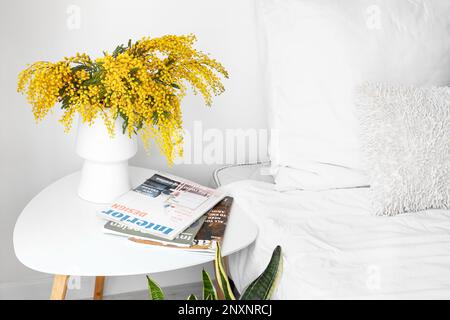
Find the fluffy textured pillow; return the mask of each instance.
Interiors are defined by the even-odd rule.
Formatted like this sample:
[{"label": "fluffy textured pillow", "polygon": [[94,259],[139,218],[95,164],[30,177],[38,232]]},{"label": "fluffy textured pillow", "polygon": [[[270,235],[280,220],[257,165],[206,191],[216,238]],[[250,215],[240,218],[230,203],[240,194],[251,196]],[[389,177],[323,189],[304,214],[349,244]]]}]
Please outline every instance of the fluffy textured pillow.
[{"label": "fluffy textured pillow", "polygon": [[450,208],[450,87],[429,87],[393,86],[382,84],[366,84],[358,90],[356,114],[359,119],[367,172],[370,178],[370,187],[375,213],[379,215],[394,215],[405,212],[413,212],[433,208]]},{"label": "fluffy textured pillow", "polygon": [[[416,0],[412,1],[370,0],[260,0],[258,4],[265,65],[267,75],[268,97],[270,113],[269,124],[278,133],[271,138],[270,157],[276,182],[282,187],[310,189],[351,186],[367,182],[367,178],[363,173],[362,160],[357,121],[354,115],[354,91],[357,86],[369,81],[421,86],[432,85],[446,85],[450,83],[450,0]],[[296,174],[296,169],[303,170],[305,179],[283,179]],[[354,171],[352,175],[342,174],[342,168]]]}]

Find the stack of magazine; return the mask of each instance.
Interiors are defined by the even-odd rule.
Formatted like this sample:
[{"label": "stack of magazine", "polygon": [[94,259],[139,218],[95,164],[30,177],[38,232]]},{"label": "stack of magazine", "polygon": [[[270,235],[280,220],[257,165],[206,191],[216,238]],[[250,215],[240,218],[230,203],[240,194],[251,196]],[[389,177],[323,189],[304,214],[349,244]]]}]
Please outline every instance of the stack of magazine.
[{"label": "stack of magazine", "polygon": [[104,233],[125,237],[134,242],[148,245],[161,246],[199,252],[214,253],[217,242],[222,242],[231,208],[233,198],[226,196],[217,190],[208,188],[178,177],[158,172],[149,178],[139,186],[120,197],[109,207],[98,212],[99,216],[106,220],[103,229]]}]

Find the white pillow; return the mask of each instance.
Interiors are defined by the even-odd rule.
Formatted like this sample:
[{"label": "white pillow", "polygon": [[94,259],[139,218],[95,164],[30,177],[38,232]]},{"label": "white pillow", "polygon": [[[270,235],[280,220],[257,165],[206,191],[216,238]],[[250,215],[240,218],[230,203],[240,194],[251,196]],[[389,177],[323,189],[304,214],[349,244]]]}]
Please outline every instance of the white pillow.
[{"label": "white pillow", "polygon": [[[405,1],[378,0],[264,0],[258,2],[260,22],[264,33],[266,69],[268,82],[268,99],[270,106],[270,126],[276,133],[270,141],[270,156],[275,179],[281,188],[297,187],[306,188],[350,186],[355,182],[367,182],[367,177],[361,173],[363,169],[357,123],[354,113],[354,90],[356,86],[367,81],[414,85],[445,85],[450,83],[450,0],[427,0]],[[318,174],[311,184],[305,179],[301,185],[282,185],[286,179],[277,178],[277,171],[285,176],[295,174],[295,169],[304,169],[305,163],[324,168],[316,171],[324,174]],[[351,175],[343,175],[341,167],[356,171]]]},{"label": "white pillow", "polygon": [[275,184],[275,189],[279,191],[304,190],[310,190],[317,191],[335,189],[357,187],[368,187],[368,180],[364,173],[358,170],[334,165],[326,165],[316,162],[301,162],[301,169],[296,169],[288,167],[281,167],[279,168],[274,180]]},{"label": "white pillow", "polygon": [[363,153],[366,157],[365,163],[370,180],[372,201],[375,213],[379,215],[393,215],[405,212],[416,211],[433,208],[450,209],[450,87],[424,87],[420,88],[399,86],[391,86],[383,84],[367,84],[360,88],[356,112],[360,125],[363,144]]}]

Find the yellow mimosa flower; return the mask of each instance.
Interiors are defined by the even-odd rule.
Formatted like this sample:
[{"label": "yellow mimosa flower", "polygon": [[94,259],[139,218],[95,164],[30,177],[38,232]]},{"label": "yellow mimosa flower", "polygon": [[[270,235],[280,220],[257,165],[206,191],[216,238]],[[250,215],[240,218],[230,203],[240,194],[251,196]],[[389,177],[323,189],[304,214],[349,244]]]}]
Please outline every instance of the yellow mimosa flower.
[{"label": "yellow mimosa flower", "polygon": [[186,84],[190,85],[195,94],[200,93],[209,107],[212,103],[212,96],[222,94],[225,89],[221,81],[221,76],[228,78],[228,73],[221,64],[207,55],[193,48],[196,39],[194,35],[169,35],[158,38],[144,38],[134,43],[130,41],[127,46],[120,45],[111,54],[106,52],[103,57],[92,60],[88,55],[79,53],[55,63],[43,61],[35,62],[18,75],[18,91],[25,94],[37,121],[41,121],[58,102],[64,111],[61,121],[67,131],[71,129],[75,114],[79,113],[83,122],[91,123],[98,117],[102,118],[112,137],[114,133],[115,118],[120,117],[124,120],[123,132],[130,136],[134,134],[140,134],[145,146],[149,146],[149,140],[153,138],[157,143],[161,151],[168,158],[168,163],[172,166],[175,156],[182,156],[183,148],[181,101],[187,90]]}]

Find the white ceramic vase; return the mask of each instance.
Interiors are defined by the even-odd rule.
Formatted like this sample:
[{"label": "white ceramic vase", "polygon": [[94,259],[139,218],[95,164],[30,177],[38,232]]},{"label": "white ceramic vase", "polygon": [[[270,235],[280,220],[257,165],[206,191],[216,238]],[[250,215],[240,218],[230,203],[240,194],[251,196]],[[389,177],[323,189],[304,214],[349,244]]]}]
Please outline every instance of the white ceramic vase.
[{"label": "white ceramic vase", "polygon": [[81,198],[88,201],[96,203],[110,203],[118,197],[131,189],[131,182],[129,177],[128,162],[137,152],[137,143],[135,134],[130,138],[122,133],[122,126],[123,120],[119,117],[116,122],[114,139],[109,136],[106,126],[101,118],[96,119],[94,123],[90,126],[79,119],[78,133],[76,147],[76,151],[79,156],[84,159],[79,186],[78,193]]}]

